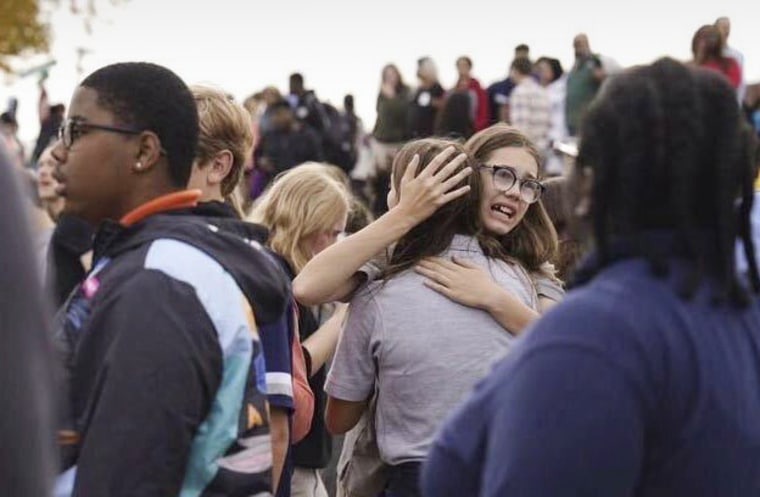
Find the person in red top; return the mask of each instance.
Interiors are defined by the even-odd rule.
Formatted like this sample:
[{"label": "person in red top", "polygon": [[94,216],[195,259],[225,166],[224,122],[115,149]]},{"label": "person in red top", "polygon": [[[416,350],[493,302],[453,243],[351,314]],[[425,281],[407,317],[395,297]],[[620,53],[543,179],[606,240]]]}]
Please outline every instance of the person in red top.
[{"label": "person in red top", "polygon": [[471,76],[472,64],[472,60],[466,56],[457,58],[456,65],[459,78],[455,90],[464,91],[469,91],[472,96],[473,105],[472,108],[473,121],[476,132],[489,126],[489,120],[488,97],[486,92],[481,85],[478,80]]},{"label": "person in red top", "polygon": [[709,68],[717,71],[723,74],[729,81],[734,89],[738,89],[742,80],[741,68],[735,58],[723,56],[723,40],[719,31],[714,25],[705,25],[697,30],[692,40],[692,51],[694,58],[694,63],[699,66]]}]

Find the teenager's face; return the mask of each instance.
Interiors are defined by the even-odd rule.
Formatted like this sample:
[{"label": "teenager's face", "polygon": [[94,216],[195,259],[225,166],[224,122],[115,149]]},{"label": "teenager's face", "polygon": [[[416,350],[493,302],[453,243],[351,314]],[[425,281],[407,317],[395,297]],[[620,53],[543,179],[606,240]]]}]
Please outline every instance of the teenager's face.
[{"label": "teenager's face", "polygon": [[56,168],[56,161],[51,152],[50,147],[41,154],[37,164],[37,187],[38,197],[43,201],[52,201],[58,198],[56,191],[58,184],[53,175]]},{"label": "teenager's face", "polygon": [[480,169],[481,179],[480,219],[484,228],[493,235],[502,236],[507,234],[517,227],[523,219],[530,205],[520,197],[520,180],[527,179],[538,179],[538,165],[533,156],[526,149],[518,147],[504,147],[493,152],[484,163],[484,165],[503,166],[510,166],[516,171],[518,180],[509,190],[505,191],[500,190],[495,187],[491,169]]},{"label": "teenager's face", "polygon": [[[109,219],[117,220],[126,213],[122,209],[129,191],[131,171],[137,161],[139,148],[133,136],[89,128],[83,128],[80,133],[76,133],[70,147],[66,148],[62,140],[58,140],[52,149],[52,153],[58,164],[55,176],[59,183],[56,192],[66,199],[64,212],[76,215],[94,224]],[[109,126],[124,127],[126,123],[119,123],[111,112],[97,104],[97,91],[84,87],[78,87],[73,95],[69,109],[68,118],[78,122]]]},{"label": "teenager's face", "polygon": [[313,257],[315,256],[325,249],[337,242],[341,234],[343,234],[346,228],[347,218],[347,213],[344,213],[341,218],[332,224],[328,230],[319,232],[313,234],[306,240],[308,253]]}]

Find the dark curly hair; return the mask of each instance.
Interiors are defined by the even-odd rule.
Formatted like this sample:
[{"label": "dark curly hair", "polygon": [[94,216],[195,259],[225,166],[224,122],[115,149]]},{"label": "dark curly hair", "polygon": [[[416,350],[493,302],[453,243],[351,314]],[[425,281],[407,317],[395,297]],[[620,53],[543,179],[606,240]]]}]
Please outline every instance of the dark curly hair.
[{"label": "dark curly hair", "polygon": [[[752,205],[754,138],[741,118],[734,91],[719,73],[703,69],[689,67],[666,57],[651,65],[634,68],[611,81],[604,95],[593,103],[583,122],[577,172],[591,171],[593,180],[591,192],[591,218],[598,255],[597,271],[618,257],[611,249],[613,239],[624,239],[633,243],[632,255],[647,258],[656,276],[665,276],[669,270],[668,258],[676,256],[689,261],[689,272],[678,285],[679,296],[686,299],[693,297],[702,281],[707,279],[715,283],[714,301],[743,305],[748,301],[748,293],[735,271],[735,240],[740,237],[750,266],[749,279],[752,291],[760,294],[760,282],[750,230],[750,213]],[[644,243],[644,234],[663,231],[673,236],[674,245],[666,248]]]},{"label": "dark curly hair", "polygon": [[186,186],[190,177],[197,146],[199,130],[198,114],[192,93],[183,81],[174,73],[166,68],[155,64],[129,62],[106,66],[89,75],[80,86],[94,90],[97,94],[97,104],[109,110],[121,124],[156,133],[167,156],[170,178],[174,186],[182,188]]}]

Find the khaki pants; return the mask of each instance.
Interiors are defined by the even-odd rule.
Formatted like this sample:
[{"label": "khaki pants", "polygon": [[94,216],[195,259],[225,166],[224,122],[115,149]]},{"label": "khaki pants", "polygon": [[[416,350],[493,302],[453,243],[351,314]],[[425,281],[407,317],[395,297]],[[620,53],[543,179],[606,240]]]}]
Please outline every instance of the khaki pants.
[{"label": "khaki pants", "polygon": [[291,497],[328,497],[326,489],[317,470],[309,468],[305,468],[295,467],[293,473],[291,483]]}]

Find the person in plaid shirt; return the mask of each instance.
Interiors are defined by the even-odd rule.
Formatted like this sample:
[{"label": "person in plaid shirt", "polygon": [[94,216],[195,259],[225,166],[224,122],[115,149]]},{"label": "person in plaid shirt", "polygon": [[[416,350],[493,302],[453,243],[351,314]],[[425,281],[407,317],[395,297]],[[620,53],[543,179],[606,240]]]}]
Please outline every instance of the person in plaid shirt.
[{"label": "person in plaid shirt", "polygon": [[510,106],[509,117],[510,123],[528,136],[544,156],[547,152],[549,147],[549,140],[548,135],[551,124],[550,113],[550,103],[548,93],[535,80],[532,76],[532,65],[528,58],[516,58],[512,63],[510,71],[510,78],[517,83],[510,97]]}]

